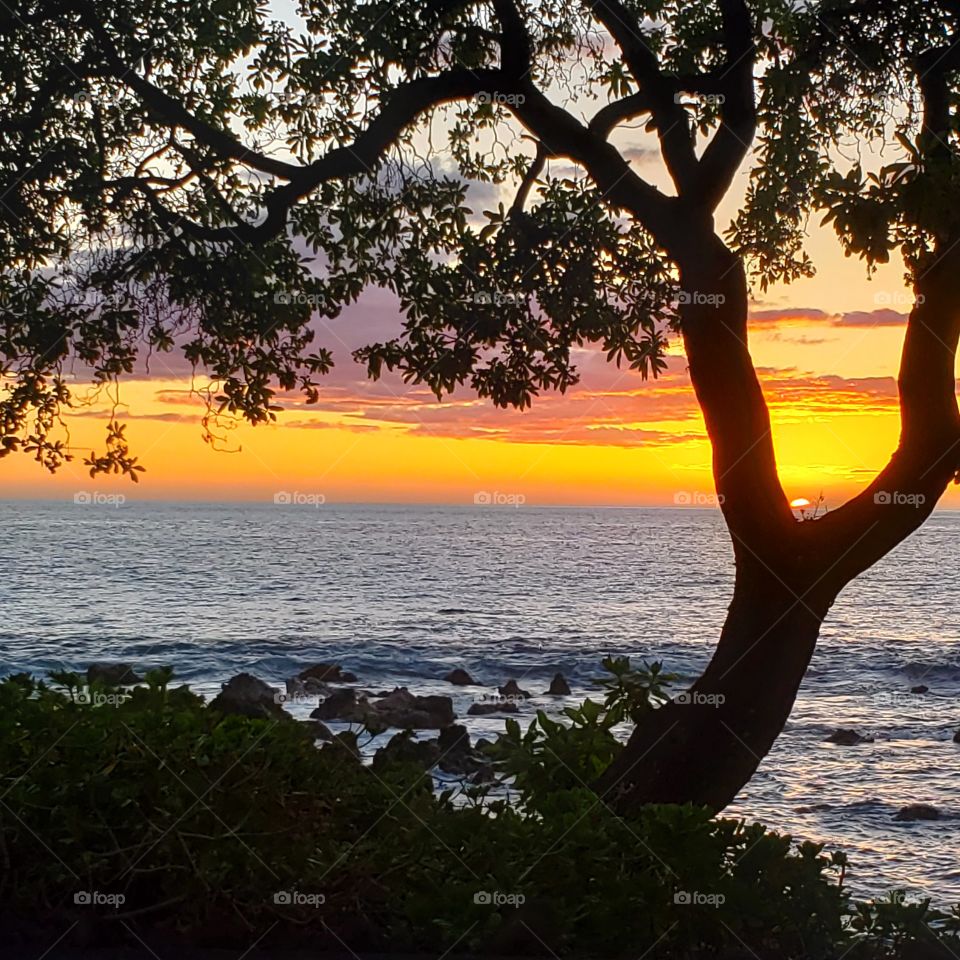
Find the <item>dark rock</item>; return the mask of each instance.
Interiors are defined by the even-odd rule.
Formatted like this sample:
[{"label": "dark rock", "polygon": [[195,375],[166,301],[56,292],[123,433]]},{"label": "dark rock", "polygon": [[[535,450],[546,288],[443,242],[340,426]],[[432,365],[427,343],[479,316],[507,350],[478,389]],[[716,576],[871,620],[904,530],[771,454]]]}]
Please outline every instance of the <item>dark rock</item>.
[{"label": "dark rock", "polygon": [[408,729],[441,729],[452,724],[456,718],[451,698],[437,695],[425,696],[412,695],[406,688],[396,688],[393,692],[373,704],[371,712],[374,718],[383,725]]},{"label": "dark rock", "polygon": [[334,735],[323,721],[316,719],[310,719],[301,721],[314,738],[328,742],[334,740]]},{"label": "dark rock", "polygon": [[[297,675],[299,679],[304,680],[311,679],[328,682],[354,682],[357,678],[352,674],[344,674],[340,665],[321,662],[306,668]],[[346,681],[347,676],[352,677],[353,681]]]},{"label": "dark rock", "polygon": [[515,698],[529,699],[531,695],[528,691],[521,689],[518,685],[516,680],[510,679],[503,685],[499,687],[499,692],[501,696]]},{"label": "dark rock", "polygon": [[349,671],[342,671],[340,677],[341,682],[350,683],[355,683],[359,681],[357,675]]},{"label": "dark rock", "polygon": [[468,729],[462,725],[454,724],[441,731],[438,737],[438,744],[442,752],[452,753],[457,752],[462,753],[472,751]]},{"label": "dark rock", "polygon": [[940,813],[935,807],[925,804],[911,804],[900,809],[893,819],[899,821],[903,821],[936,820],[940,818]]},{"label": "dark rock", "polygon": [[448,673],[444,678],[445,681],[458,686],[474,685],[476,683],[469,674],[464,670],[460,668],[456,668]]},{"label": "dark rock", "polygon": [[308,698],[316,696],[325,697],[330,695],[331,689],[328,684],[311,677],[304,679],[294,677],[286,680],[285,685],[287,699]]},{"label": "dark rock", "polygon": [[557,672],[552,680],[546,694],[552,696],[566,696],[571,694],[571,690],[568,683],[561,673]]},{"label": "dark rock", "polygon": [[235,676],[223,685],[220,693],[210,704],[210,709],[226,714],[245,716],[255,718],[290,718],[281,705],[280,691],[248,673],[242,673]]},{"label": "dark rock", "polygon": [[310,713],[311,718],[323,720],[341,720],[353,723],[364,723],[374,729],[393,727],[405,729],[441,729],[453,723],[455,719],[451,698],[439,696],[415,696],[405,688],[398,688],[373,703],[350,687],[333,692]]},{"label": "dark rock", "polygon": [[88,666],[86,675],[88,684],[99,682],[111,685],[131,685],[144,682],[143,678],[136,673],[131,665],[126,663],[97,662]]},{"label": "dark rock", "polygon": [[851,729],[840,728],[825,738],[826,742],[842,745],[854,745],[874,742],[874,738],[862,735]]},{"label": "dark rock", "polygon": [[469,708],[467,714],[473,716],[481,716],[499,713],[518,713],[518,708],[515,702],[506,700],[502,701],[493,700],[489,701],[474,702]]},{"label": "dark rock", "polygon": [[954,735],[953,740],[954,743],[960,743],[960,728],[958,728]]},{"label": "dark rock", "polygon": [[443,772],[458,775],[474,774],[482,765],[471,747],[469,733],[465,727],[455,724],[441,731],[437,740],[440,753],[438,766]]},{"label": "dark rock", "polygon": [[335,691],[323,700],[310,714],[310,719],[327,720],[341,720],[353,723],[362,723],[371,711],[371,706],[365,698],[358,698],[356,692],[350,688]]},{"label": "dark rock", "polygon": [[916,686],[911,687],[910,692],[914,694],[924,694],[929,691],[929,687],[925,685],[921,684]]},{"label": "dark rock", "polygon": [[421,741],[414,740],[408,733],[403,732],[394,735],[386,745],[375,752],[372,762],[373,769],[378,770],[396,763],[412,763],[426,770],[436,765],[441,755],[441,750],[436,739]]}]

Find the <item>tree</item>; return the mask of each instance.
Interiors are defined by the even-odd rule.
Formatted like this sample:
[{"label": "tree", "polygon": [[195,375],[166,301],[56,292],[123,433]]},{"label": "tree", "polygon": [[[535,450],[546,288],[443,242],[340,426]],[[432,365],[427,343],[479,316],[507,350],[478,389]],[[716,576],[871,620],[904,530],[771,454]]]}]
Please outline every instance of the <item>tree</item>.
[{"label": "tree", "polygon": [[[70,401],[62,365],[77,357],[106,385],[131,372],[142,349],[179,350],[222,385],[210,408],[259,422],[274,417],[276,386],[314,398],[333,357],[312,344],[311,313],[333,316],[371,283],[394,291],[404,316],[401,336],[356,351],[373,378],[390,369],[443,395],[463,383],[498,405],[528,406],[538,392],[576,383],[570,348],[590,342],[649,377],[659,374],[668,333],[679,330],[713,449],[713,472],[737,562],[734,595],[713,659],[689,693],[650,715],[598,786],[618,805],[689,800],[721,810],[750,777],[785,724],[828,610],[842,587],[920,525],[958,469],[953,364],[957,341],[951,230],[913,213],[916,196],[935,197],[954,161],[936,145],[954,134],[947,80],[956,55],[932,4],[910,21],[893,7],[868,30],[873,60],[862,63],[827,41],[837,29],[858,46],[870,4],[836,2],[800,9],[779,0],[705,2],[432,0],[422,3],[303,0],[299,27],[271,20],[254,0],[146,3],[135,8],[90,0],[49,0],[5,14],[0,155],[0,295],[5,308],[2,452],[26,451],[54,470],[70,452],[55,430]],[[863,494],[820,519],[797,522],[778,479],[768,413],[747,345],[748,278],[762,285],[811,273],[802,243],[806,217],[817,205],[828,210],[846,247],[875,261],[902,247],[923,298],[910,317],[900,379],[903,435],[891,462]],[[876,105],[905,94],[891,82],[938,38],[950,48],[945,62],[917,75],[927,108],[911,171],[873,180],[835,168],[832,148],[843,129],[876,129]],[[640,118],[655,136],[674,191],[667,194],[639,176],[617,144],[619,126]],[[725,236],[713,218],[760,130],[759,146],[744,207]],[[513,183],[516,197],[477,227],[467,201],[472,182]],[[139,471],[119,424],[112,423],[105,453],[89,458],[90,471]],[[575,175],[551,176],[550,160],[570,161]],[[447,137],[443,158],[434,147],[437,128]]]}]

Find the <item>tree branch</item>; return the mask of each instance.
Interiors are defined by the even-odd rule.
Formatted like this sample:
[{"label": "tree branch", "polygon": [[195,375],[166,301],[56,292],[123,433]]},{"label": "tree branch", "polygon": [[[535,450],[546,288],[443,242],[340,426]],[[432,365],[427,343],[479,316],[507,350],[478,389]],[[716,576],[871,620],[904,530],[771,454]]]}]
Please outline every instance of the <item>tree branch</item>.
[{"label": "tree branch", "polygon": [[750,148],[756,129],[756,110],[753,71],[756,53],[749,10],[743,0],[719,0],[722,14],[724,42],[727,52],[726,64],[718,79],[718,85],[724,98],[720,106],[721,123],[700,159],[695,200],[705,204],[711,211],[715,210],[731,185],[734,177]]},{"label": "tree branch", "polygon": [[669,76],[661,71],[657,56],[646,43],[637,17],[619,0],[588,0],[588,6],[618,45],[629,68],[649,101],[652,118],[658,134],[665,163],[678,193],[682,194],[694,188],[697,172],[697,160],[687,112],[675,99],[676,88]]}]

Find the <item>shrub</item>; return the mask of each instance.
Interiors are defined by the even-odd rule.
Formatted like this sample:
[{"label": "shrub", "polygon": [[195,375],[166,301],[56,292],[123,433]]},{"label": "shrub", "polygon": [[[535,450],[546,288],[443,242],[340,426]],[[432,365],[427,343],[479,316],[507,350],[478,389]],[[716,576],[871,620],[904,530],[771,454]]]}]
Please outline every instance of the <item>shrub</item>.
[{"label": "shrub", "polygon": [[567,724],[539,715],[524,734],[515,723],[492,751],[511,790],[466,785],[437,794],[431,777],[409,762],[379,764],[376,771],[357,757],[357,734],[347,734],[318,750],[303,723],[220,715],[185,687],[171,688],[169,672],[155,671],[129,693],[103,686],[87,687],[73,674],[56,674],[50,684],[19,675],[0,682],[0,853],[4,859],[3,902],[51,917],[98,917],[98,931],[152,931],[204,943],[249,944],[268,931],[266,943],[301,942],[349,949],[548,951],[565,955],[679,957],[749,950],[760,956],[830,957],[847,950],[866,957],[894,956],[912,942],[935,943],[934,927],[946,938],[958,923],[924,904],[850,904],[842,883],[845,858],[741,821],[718,819],[694,807],[649,807],[628,821],[611,813],[587,786],[618,749],[611,727],[661,701],[666,680],[657,667],[633,671],[625,661],[615,661],[603,705],[589,702],[566,713]]}]

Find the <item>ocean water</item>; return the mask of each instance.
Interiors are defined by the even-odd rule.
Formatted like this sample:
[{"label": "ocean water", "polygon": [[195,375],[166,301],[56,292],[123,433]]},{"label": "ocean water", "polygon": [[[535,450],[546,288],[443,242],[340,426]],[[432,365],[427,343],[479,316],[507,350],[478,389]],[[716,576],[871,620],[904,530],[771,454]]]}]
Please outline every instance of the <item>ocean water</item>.
[{"label": "ocean water", "polygon": [[[241,669],[278,684],[312,661],[336,661],[358,674],[360,687],[374,691],[404,684],[417,693],[447,693],[475,737],[502,728],[502,719],[464,717],[479,688],[453,688],[440,680],[452,667],[463,667],[491,690],[511,676],[538,694],[557,670],[569,677],[575,702],[590,694],[607,652],[663,662],[691,679],[707,661],[718,633],[732,585],[731,550],[718,512],[704,510],[157,503],[128,501],[122,505],[33,502],[0,502],[0,673],[82,667],[96,659],[123,659],[143,667],[171,663],[181,678],[208,695]],[[788,727],[734,807],[726,811],[847,851],[853,864],[847,880],[865,896],[899,886],[943,904],[960,901],[960,746],[951,741],[960,721],[960,574],[954,561],[960,514],[939,513],[906,544],[847,589],[832,611]],[[899,823],[892,819],[901,805],[930,802],[942,812],[938,822]],[[839,725],[875,736],[873,743],[843,748],[823,741]],[[537,697],[521,711],[558,710],[564,702]],[[920,683],[931,689],[923,695],[908,692]]]}]

